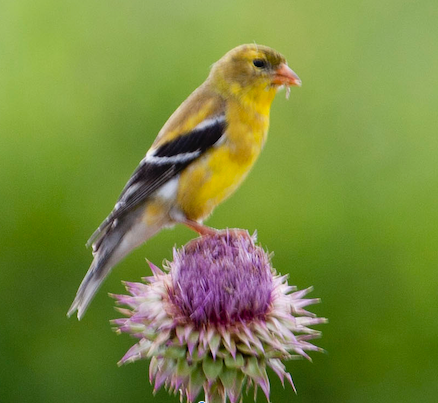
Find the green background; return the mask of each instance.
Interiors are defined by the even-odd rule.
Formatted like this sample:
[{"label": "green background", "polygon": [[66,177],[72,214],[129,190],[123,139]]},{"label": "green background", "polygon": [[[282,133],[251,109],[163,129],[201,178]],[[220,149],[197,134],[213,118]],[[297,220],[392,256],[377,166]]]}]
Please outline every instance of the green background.
[{"label": "green background", "polygon": [[116,364],[134,340],[114,334],[108,321],[118,316],[107,293],[124,291],[120,279],[135,281],[149,273],[144,257],[158,264],[170,257],[173,245],[182,245],[195,235],[182,226],[161,233],[130,256],[112,273],[81,323],[65,315],[92,257],[83,243],[112,208],[116,198],[163,123],[184,98],[205,79],[210,65],[235,45],[254,41],[280,50],[303,81],[303,88],[293,88],[288,103],[281,93],[273,103],[269,142],[248,179],[234,196],[218,208],[207,223],[212,226],[257,229],[262,246],[274,252],[273,264],[282,273],[290,272],[290,282],[301,288],[314,285],[313,297],[322,297],[322,303],[311,309],[331,322],[320,326],[324,337],[316,342],[329,353],[312,355],[314,360],[288,363],[298,390],[298,396],[272,377],[272,402],[435,402],[438,398],[438,288],[437,284],[438,242],[438,94],[438,9],[436,1],[280,1],[159,1],[142,0],[106,1],[4,0],[0,2],[0,402],[77,402],[126,401],[178,402],[161,390],[153,399],[146,361],[118,368]]}]

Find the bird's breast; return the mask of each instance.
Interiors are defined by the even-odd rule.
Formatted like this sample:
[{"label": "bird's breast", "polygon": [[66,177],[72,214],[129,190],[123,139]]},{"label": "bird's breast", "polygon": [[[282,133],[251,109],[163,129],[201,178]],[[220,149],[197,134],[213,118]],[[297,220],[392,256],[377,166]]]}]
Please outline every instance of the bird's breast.
[{"label": "bird's breast", "polygon": [[183,171],[180,178],[177,197],[177,203],[179,207],[190,220],[200,220],[208,216],[218,204],[231,195],[245,178],[259,155],[266,138],[269,122],[269,116],[250,116],[242,110],[237,108],[227,111],[227,129],[220,144],[214,146],[201,157]]}]

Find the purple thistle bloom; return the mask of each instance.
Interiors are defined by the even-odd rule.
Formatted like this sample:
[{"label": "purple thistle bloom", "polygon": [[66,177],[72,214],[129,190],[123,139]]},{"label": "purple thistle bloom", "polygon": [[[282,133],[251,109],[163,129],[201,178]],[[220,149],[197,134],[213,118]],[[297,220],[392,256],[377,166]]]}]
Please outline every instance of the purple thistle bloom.
[{"label": "purple thistle bloom", "polygon": [[231,325],[264,318],[271,302],[271,296],[273,285],[269,259],[265,252],[260,248],[256,247],[250,238],[242,237],[234,238],[230,236],[210,237],[195,241],[188,245],[183,251],[174,253],[174,260],[170,265],[172,276],[174,293],[171,297],[172,302],[179,307],[184,316],[191,319],[198,327],[206,323],[213,325]]},{"label": "purple thistle bloom", "polygon": [[287,276],[278,276],[271,265],[269,255],[261,248],[254,244],[254,239],[235,232],[229,231],[193,240],[180,250],[175,250],[173,260],[164,271],[150,263],[153,276],[144,279],[145,283],[125,283],[127,289],[131,295],[116,295],[117,302],[130,308],[118,310],[128,317],[112,321],[118,332],[128,333],[140,339],[121,360],[120,364],[150,357],[150,380],[156,392],[163,385],[171,392],[178,392],[192,403],[203,388],[207,403],[217,402],[225,403],[228,398],[233,403],[239,400],[243,386],[261,388],[269,401],[270,386],[266,368],[270,367],[279,377],[282,383],[287,379],[295,390],[292,380],[282,361],[298,357],[310,358],[305,351],[322,351],[308,341],[319,336],[319,332],[308,327],[326,322],[325,318],[318,318],[303,308],[319,300],[302,298],[312,289],[297,291],[287,284]]}]

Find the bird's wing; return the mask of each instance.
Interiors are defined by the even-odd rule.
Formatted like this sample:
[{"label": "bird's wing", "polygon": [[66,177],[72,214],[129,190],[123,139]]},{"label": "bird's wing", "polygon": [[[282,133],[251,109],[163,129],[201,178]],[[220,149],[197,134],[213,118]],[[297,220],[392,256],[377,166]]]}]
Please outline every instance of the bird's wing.
[{"label": "bird's wing", "polygon": [[99,240],[109,226],[117,219],[137,206],[144,201],[163,185],[178,174],[191,163],[202,155],[220,140],[226,129],[225,113],[220,113],[201,122],[190,131],[168,141],[155,148],[151,148],[132,175],[122,192],[113,210],[93,234],[87,243],[88,246],[95,241],[94,252],[99,248]]}]

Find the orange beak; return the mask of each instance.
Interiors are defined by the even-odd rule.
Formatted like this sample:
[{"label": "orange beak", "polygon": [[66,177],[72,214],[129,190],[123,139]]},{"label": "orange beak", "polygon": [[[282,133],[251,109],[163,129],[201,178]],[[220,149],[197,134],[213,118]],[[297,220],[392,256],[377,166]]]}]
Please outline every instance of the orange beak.
[{"label": "orange beak", "polygon": [[283,62],[275,71],[273,78],[272,83],[277,85],[296,86],[301,86],[302,82],[295,72],[291,69]]}]

